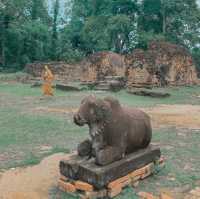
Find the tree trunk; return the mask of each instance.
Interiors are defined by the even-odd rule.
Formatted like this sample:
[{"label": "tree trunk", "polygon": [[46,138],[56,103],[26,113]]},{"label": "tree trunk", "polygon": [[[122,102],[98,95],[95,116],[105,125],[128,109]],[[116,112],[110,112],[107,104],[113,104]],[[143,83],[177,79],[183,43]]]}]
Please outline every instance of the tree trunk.
[{"label": "tree trunk", "polygon": [[163,6],[162,4],[163,9],[162,14],[163,20],[162,27],[163,25],[162,30],[162,31],[165,36],[166,32],[166,12],[164,3],[162,0],[162,2]]},{"label": "tree trunk", "polygon": [[5,59],[5,43],[6,42],[2,41],[2,50],[1,54],[2,60],[2,66],[5,67],[6,60]]},{"label": "tree trunk", "polygon": [[2,66],[5,67],[6,63],[5,48],[6,33],[6,29],[7,29],[9,24],[9,20],[8,16],[4,16],[3,18],[2,29],[2,40],[1,49],[2,47],[1,51],[2,61]]}]

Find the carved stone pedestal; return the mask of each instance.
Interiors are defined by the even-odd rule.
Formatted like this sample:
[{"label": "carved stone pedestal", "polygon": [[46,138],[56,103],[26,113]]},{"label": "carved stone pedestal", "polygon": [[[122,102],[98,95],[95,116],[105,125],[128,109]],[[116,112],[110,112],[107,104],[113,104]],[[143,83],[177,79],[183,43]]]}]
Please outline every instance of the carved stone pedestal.
[{"label": "carved stone pedestal", "polygon": [[160,149],[157,147],[150,146],[147,148],[128,155],[121,160],[115,162],[106,166],[98,166],[94,163],[94,159],[87,160],[86,158],[82,158],[77,155],[72,155],[69,160],[64,160],[60,161],[60,173],[67,178],[73,180],[79,180],[87,183],[93,186],[97,190],[103,189],[108,186],[108,184],[118,179],[127,175],[132,172],[160,159],[161,154]]}]

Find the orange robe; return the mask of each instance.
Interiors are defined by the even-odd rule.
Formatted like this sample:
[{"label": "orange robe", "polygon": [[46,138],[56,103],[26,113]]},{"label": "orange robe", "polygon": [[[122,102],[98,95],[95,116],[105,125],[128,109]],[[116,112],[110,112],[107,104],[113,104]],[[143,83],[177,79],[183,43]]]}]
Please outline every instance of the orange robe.
[{"label": "orange robe", "polygon": [[43,86],[42,84],[43,95],[52,96],[53,96],[53,92],[52,83],[54,79],[54,75],[52,73],[50,69],[45,69],[44,74],[43,73],[42,77],[44,81]]}]

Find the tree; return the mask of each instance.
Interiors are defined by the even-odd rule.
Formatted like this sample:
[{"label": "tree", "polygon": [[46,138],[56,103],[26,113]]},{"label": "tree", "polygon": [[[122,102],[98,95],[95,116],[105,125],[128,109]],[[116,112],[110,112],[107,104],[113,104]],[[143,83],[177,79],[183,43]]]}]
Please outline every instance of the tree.
[{"label": "tree", "polygon": [[55,2],[54,9],[53,18],[52,33],[52,40],[51,44],[52,42],[51,50],[52,54],[51,58],[54,60],[58,59],[58,31],[57,33],[58,29],[57,31],[58,26],[58,22],[59,6],[59,0],[56,0]]},{"label": "tree", "polygon": [[91,0],[81,1],[75,0],[72,11],[72,19],[70,23],[73,35],[71,42],[73,47],[80,49],[86,52],[86,54],[89,53],[102,50],[112,50],[121,53],[129,44],[129,34],[133,29],[133,25],[135,17],[137,10],[137,4],[131,0],[124,0],[126,1],[118,0]]},{"label": "tree", "polygon": [[131,20],[128,16],[123,14],[118,14],[120,15],[113,16],[109,18],[108,23],[108,31],[111,42],[110,48],[114,51],[120,53],[122,53],[129,45],[129,35],[130,33],[133,29],[133,25]]},{"label": "tree", "polygon": [[82,50],[86,51],[86,53],[91,53],[95,51],[97,51],[108,50],[109,48],[110,39],[107,34],[107,30],[108,18],[104,16],[101,16],[97,17],[92,17],[88,18],[80,35],[82,40],[81,46],[80,46]]},{"label": "tree", "polygon": [[139,15],[138,25],[138,29],[140,36],[140,46],[146,46],[144,41],[148,43],[147,38],[151,39],[153,37],[157,38],[161,38],[174,43],[183,45],[190,49],[194,47],[195,43],[199,43],[199,39],[200,15],[200,11],[196,3],[196,0],[143,0],[141,7],[141,11]]},{"label": "tree", "polygon": [[[4,67],[7,64],[10,52],[10,46],[8,46],[10,43],[9,39],[10,35],[10,28],[14,26],[19,23],[19,24],[25,20],[23,19],[27,17],[27,14],[24,12],[22,11],[26,10],[27,7],[29,3],[29,1],[21,0],[13,0],[7,1],[3,0],[2,3],[0,10],[0,41],[1,59],[1,63]],[[16,35],[17,34],[13,35],[16,36]]]},{"label": "tree", "polygon": [[138,2],[137,0],[134,1],[130,0],[113,0],[111,4],[112,10],[113,15],[123,14],[128,16],[132,19],[130,20],[134,20],[136,15],[139,11],[139,7]]},{"label": "tree", "polygon": [[120,53],[128,52],[138,48],[146,48],[150,40],[164,40],[183,45],[188,48],[199,64],[198,60],[200,42],[200,11],[195,0],[99,0],[66,0],[67,6],[65,16],[60,17],[60,0],[54,0],[53,9],[53,14],[51,14],[44,0],[0,0],[0,64],[6,68],[21,68],[28,62],[52,60],[58,60],[73,61],[80,60],[83,56],[97,51],[108,50]]},{"label": "tree", "polygon": [[162,3],[162,9],[164,14],[163,21],[163,32],[165,35],[167,40],[171,41],[172,42],[184,45],[190,49],[197,41],[195,41],[197,38],[199,34],[200,20],[200,11],[197,5],[195,0],[173,0],[175,1],[169,0],[163,0]]},{"label": "tree", "polygon": [[38,19],[44,22],[44,23],[48,23],[49,21],[49,17],[47,9],[45,2],[46,1],[40,0],[31,0],[30,7],[30,12],[32,21],[34,20],[38,20]]},{"label": "tree", "polygon": [[161,5],[161,0],[144,0],[141,6],[141,11],[138,20],[139,31],[143,31],[148,32],[152,31],[153,32],[156,34],[160,34],[162,31],[162,16],[163,18],[161,11],[162,3]]},{"label": "tree", "polygon": [[27,62],[31,62],[37,60],[43,60],[49,58],[49,36],[50,34],[48,26],[50,21],[47,10],[45,6],[44,1],[40,0],[11,0],[7,1],[3,1],[3,7],[0,8],[0,39],[1,61],[1,65],[8,69],[8,67],[16,68],[20,68],[24,66]]}]

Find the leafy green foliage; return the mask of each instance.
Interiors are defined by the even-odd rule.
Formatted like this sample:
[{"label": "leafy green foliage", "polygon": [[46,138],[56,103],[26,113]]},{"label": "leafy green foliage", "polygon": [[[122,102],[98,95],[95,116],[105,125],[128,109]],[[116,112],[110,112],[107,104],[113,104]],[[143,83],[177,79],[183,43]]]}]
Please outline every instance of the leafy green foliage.
[{"label": "leafy green foliage", "polygon": [[195,61],[196,67],[197,65],[198,75],[200,75],[200,48],[195,48],[192,50],[192,54]]},{"label": "leafy green foliage", "polygon": [[139,29],[143,31],[148,32],[152,31],[157,34],[162,32],[162,21],[161,6],[162,8],[161,1],[159,0],[144,0],[143,3],[143,5],[141,7],[141,13],[139,17]]},{"label": "leafy green foliage", "polygon": [[22,66],[28,62],[32,62],[36,60],[46,60],[49,56],[49,33],[48,23],[50,19],[49,17],[43,1],[39,0],[25,1],[27,0],[13,0],[9,1],[5,1],[4,6],[1,10],[0,15],[0,50],[1,54],[0,55],[2,64],[5,68],[11,66],[16,68]]},{"label": "leafy green foliage", "polygon": [[97,51],[110,50],[119,53],[123,53],[131,51],[137,48],[145,48],[150,40],[164,40],[183,45],[189,49],[194,56],[197,63],[199,63],[198,59],[200,42],[200,10],[195,0],[144,0],[140,1],[126,0],[66,0],[65,15],[60,14],[63,8],[60,0],[53,1],[51,11],[43,0],[10,0],[8,1],[2,0],[0,6],[0,66],[7,68],[21,68],[28,62],[40,61],[63,60],[69,62],[74,62],[79,60],[86,55]]},{"label": "leafy green foliage", "polygon": [[161,34],[156,34],[152,31],[146,32],[142,31],[138,36],[138,42],[137,46],[138,48],[147,49],[148,45],[149,42],[153,40],[165,40],[165,39],[164,35],[160,33]]},{"label": "leafy green foliage", "polygon": [[111,42],[111,46],[112,50],[117,51],[115,52],[121,53],[128,45],[129,47],[129,35],[133,28],[131,19],[126,15],[122,14],[117,14],[119,15],[112,16],[108,21],[108,32],[110,36]]},{"label": "leafy green foliage", "polygon": [[57,59],[58,55],[58,29],[57,31],[58,22],[59,6],[59,0],[56,0],[55,2],[54,9],[53,20],[52,35],[52,41],[51,52],[52,56],[50,57],[54,60]]},{"label": "leafy green foliage", "polygon": [[87,20],[83,29],[82,32],[81,36],[84,43],[82,47],[86,52],[92,52],[93,50],[95,51],[108,50],[109,38],[107,35],[106,26],[107,28],[107,17],[103,16],[99,16],[97,17],[91,17]]}]

